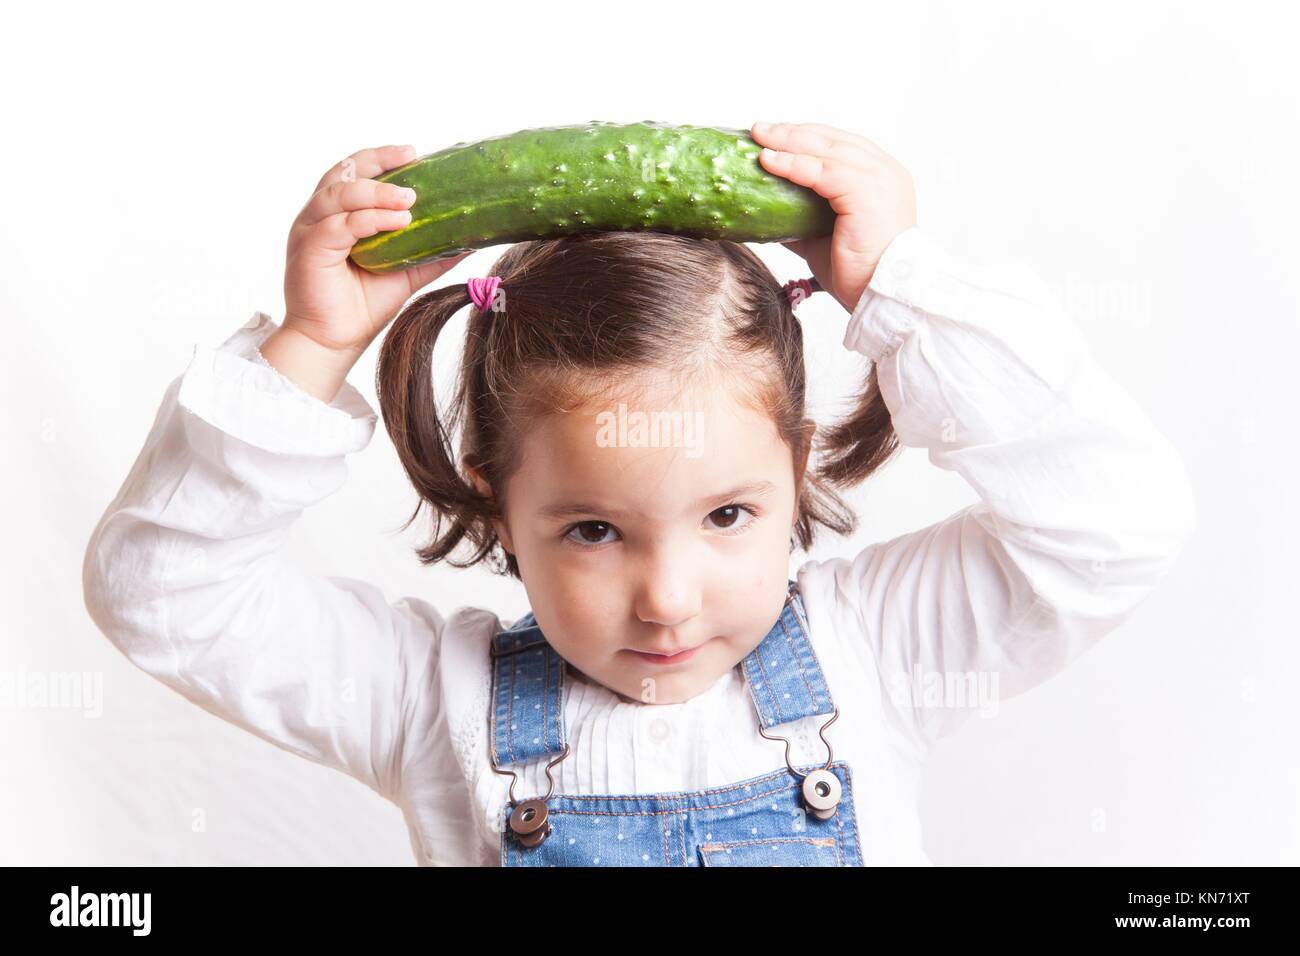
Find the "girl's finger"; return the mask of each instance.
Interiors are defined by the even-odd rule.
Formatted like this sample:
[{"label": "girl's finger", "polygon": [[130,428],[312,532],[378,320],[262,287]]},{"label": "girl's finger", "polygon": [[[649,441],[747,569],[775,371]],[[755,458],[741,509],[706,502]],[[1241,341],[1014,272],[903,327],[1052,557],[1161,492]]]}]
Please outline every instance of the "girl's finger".
[{"label": "girl's finger", "polygon": [[368,148],[357,151],[334,166],[322,176],[316,187],[315,192],[334,182],[373,178],[381,173],[402,165],[416,158],[415,150],[408,146],[388,145],[390,146]]},{"label": "girl's finger", "polygon": [[838,139],[852,143],[867,152],[881,154],[885,153],[877,144],[862,135],[823,124],[813,123],[798,124],[809,130],[820,133],[834,139]]},{"label": "girl's finger", "polygon": [[381,183],[370,178],[353,182],[341,181],[331,183],[313,195],[298,216],[301,225],[310,225],[341,211],[352,211],[373,207],[396,209],[408,209],[417,197],[414,190],[391,183]]},{"label": "girl's finger", "polygon": [[853,198],[870,191],[869,183],[864,187],[864,180],[869,180],[870,171],[838,160],[830,160],[814,155],[779,152],[765,147],[760,154],[760,162],[769,172],[811,189],[829,201],[834,211],[841,215],[854,211]]},{"label": "girl's finger", "polygon": [[308,229],[303,239],[304,245],[321,249],[349,252],[357,241],[374,235],[379,232],[401,228],[410,222],[409,210],[367,208],[349,212],[340,212],[323,219]]},{"label": "girl's finger", "polygon": [[756,135],[755,141],[763,146],[791,153],[800,153],[843,160],[848,163],[865,167],[877,158],[874,149],[865,147],[848,139],[824,131],[827,127],[814,128],[814,124],[793,124],[779,123],[772,126],[765,132]]}]

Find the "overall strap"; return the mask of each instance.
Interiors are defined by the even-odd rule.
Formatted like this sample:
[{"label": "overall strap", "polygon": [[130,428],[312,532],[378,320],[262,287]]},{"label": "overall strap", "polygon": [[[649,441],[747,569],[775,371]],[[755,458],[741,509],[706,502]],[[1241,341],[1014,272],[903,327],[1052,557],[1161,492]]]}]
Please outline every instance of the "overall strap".
[{"label": "overall strap", "polygon": [[813,715],[832,713],[836,708],[807,634],[807,620],[797,582],[790,579],[786,603],[778,620],[760,644],[742,662],[743,672],[762,727],[771,727]]},{"label": "overall strap", "polygon": [[491,649],[493,671],[491,723],[491,756],[494,766],[526,761],[539,756],[559,754],[564,751],[566,743],[563,709],[566,661],[546,642],[533,614],[529,612],[512,626],[494,636]]}]

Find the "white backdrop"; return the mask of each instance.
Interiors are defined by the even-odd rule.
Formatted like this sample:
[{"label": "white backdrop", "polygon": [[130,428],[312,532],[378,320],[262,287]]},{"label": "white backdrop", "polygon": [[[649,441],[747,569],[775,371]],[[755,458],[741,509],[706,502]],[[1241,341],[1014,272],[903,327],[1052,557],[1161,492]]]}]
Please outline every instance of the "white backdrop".
[{"label": "white backdrop", "polygon": [[[756,119],[823,122],[870,136],[913,172],[922,224],[969,262],[1022,258],[1059,291],[1103,365],[1127,387],[1182,452],[1197,491],[1198,532],[1172,575],[1126,624],[1061,675],[940,743],[924,774],[926,848],[937,864],[1300,864],[1296,615],[1300,572],[1294,499],[1298,256],[1296,24],[1278,21],[1280,4],[1088,3],[1067,13],[1038,4],[656,3],[651,4],[333,5],[225,4],[201,15],[166,6],[28,7],[0,39],[4,92],[3,377],[4,607],[0,670],[10,677],[78,672],[102,682],[102,710],[0,705],[0,864],[413,864],[400,811],[342,773],[307,763],[207,714],[136,669],[96,631],[83,606],[79,569],[90,532],[130,469],[169,382],[184,371],[196,342],[216,346],[259,309],[281,318],[284,236],[318,178],[334,162],[362,146],[412,142],[419,153],[527,127],[644,119],[746,128]],[[349,458],[349,483],[299,522],[292,545],[311,568],[379,582],[392,598],[419,593],[447,610],[472,603],[514,618],[526,609],[523,587],[481,570],[421,569],[410,552],[419,527],[393,534],[415,500],[381,426],[367,450]],[[851,497],[863,520],[852,540],[825,540],[812,556],[840,555],[941,519],[977,499],[969,486],[911,449]],[[847,313],[821,295],[803,305],[816,409],[844,397],[863,366],[840,345]],[[782,281],[808,272],[780,246],[756,246]],[[478,252],[436,284],[486,274],[500,248]],[[349,378],[373,402],[373,349]]]}]

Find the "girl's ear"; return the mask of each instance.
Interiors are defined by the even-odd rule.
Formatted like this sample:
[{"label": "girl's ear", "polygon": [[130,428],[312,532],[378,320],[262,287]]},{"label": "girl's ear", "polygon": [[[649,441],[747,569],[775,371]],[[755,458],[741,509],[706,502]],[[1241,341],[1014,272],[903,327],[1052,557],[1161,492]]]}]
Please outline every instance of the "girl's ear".
[{"label": "girl's ear", "polygon": [[[462,459],[463,466],[473,482],[480,495],[490,499],[493,497],[491,487],[476,469],[466,459]],[[504,549],[513,556],[514,550],[508,528],[503,519],[493,519],[497,536],[501,542]]]},{"label": "girl's ear", "polygon": [[462,458],[462,465],[474,484],[479,493],[486,497],[491,497],[491,491],[490,487],[477,470],[469,462],[468,458]]}]

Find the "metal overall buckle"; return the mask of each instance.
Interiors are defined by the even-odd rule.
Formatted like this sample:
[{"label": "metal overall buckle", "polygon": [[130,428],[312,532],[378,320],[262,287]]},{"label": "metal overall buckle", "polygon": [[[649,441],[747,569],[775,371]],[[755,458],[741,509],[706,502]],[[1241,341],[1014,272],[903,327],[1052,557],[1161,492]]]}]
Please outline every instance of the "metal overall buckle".
[{"label": "metal overall buckle", "polygon": [[834,816],[841,798],[842,789],[839,779],[829,768],[833,760],[833,751],[830,743],[825,736],[825,730],[838,719],[839,712],[836,706],[831,718],[819,729],[819,735],[827,747],[828,755],[826,763],[823,767],[804,774],[795,769],[790,760],[790,739],[765,733],[760,720],[758,731],[764,738],[783,741],[785,745],[785,761],[790,772],[802,780],[802,797],[804,805],[808,812],[819,820],[828,820]]},{"label": "metal overall buckle", "polygon": [[[758,731],[764,738],[782,741],[785,745],[784,758],[788,768],[795,777],[802,780],[802,798],[806,810],[818,820],[828,820],[834,816],[841,798],[842,790],[839,778],[829,769],[833,761],[833,750],[825,735],[826,729],[838,719],[839,711],[835,706],[832,716],[819,730],[819,735],[827,747],[828,757],[823,767],[804,775],[795,769],[790,760],[790,739],[766,733],[760,716]],[[792,581],[787,598],[788,603],[794,610],[806,633],[808,629],[808,623],[794,599],[797,588]]]},{"label": "metal overall buckle", "polygon": [[496,773],[511,776],[508,798],[512,811],[509,818],[509,828],[523,846],[530,848],[540,845],[552,831],[546,803],[554,792],[554,781],[550,769],[569,754],[569,746],[566,741],[564,750],[547,765],[546,770],[548,789],[545,795],[539,798],[532,798],[516,804],[513,791],[515,783],[518,778],[514,771],[492,768]]},{"label": "metal overall buckle", "polygon": [[[509,818],[509,828],[521,845],[527,848],[534,848],[540,845],[552,831],[546,803],[553,794],[555,783],[550,769],[570,754],[570,747],[566,740],[563,751],[546,765],[548,788],[545,796],[525,800],[516,804],[513,790],[519,775],[510,770],[502,770],[492,765],[493,772],[511,777],[508,793],[508,804],[512,808]],[[492,647],[490,654],[494,658],[530,648],[514,648],[501,652]]]}]

